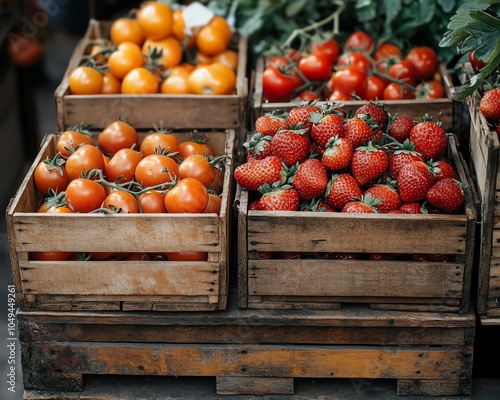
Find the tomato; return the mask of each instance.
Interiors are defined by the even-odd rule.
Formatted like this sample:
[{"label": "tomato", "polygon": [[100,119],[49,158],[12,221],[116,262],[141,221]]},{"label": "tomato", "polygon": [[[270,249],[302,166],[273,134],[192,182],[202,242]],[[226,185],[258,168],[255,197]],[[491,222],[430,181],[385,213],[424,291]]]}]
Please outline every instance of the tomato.
[{"label": "tomato", "polygon": [[351,34],[347,39],[344,45],[344,51],[355,50],[363,50],[369,53],[373,50],[373,41],[371,37],[366,33],[362,31],[356,31]]},{"label": "tomato", "polygon": [[354,93],[363,99],[366,88],[366,74],[358,69],[356,66],[349,66],[335,72],[330,79],[329,84],[332,90],[339,89],[346,93],[350,94]]},{"label": "tomato", "polygon": [[107,195],[102,204],[102,207],[112,210],[118,211],[118,209],[120,213],[139,213],[139,208],[138,203],[136,197],[132,194],[128,192],[121,190],[117,190]]},{"label": "tomato", "polygon": [[371,61],[366,55],[361,52],[357,51],[354,51],[345,53],[338,59],[337,66],[346,66],[351,65],[357,67],[361,71],[366,74],[367,74],[371,67]]},{"label": "tomato", "polygon": [[222,192],[224,181],[224,169],[216,166],[214,169],[215,171],[215,176],[214,180],[210,186],[210,190],[214,191],[216,194],[220,194]]},{"label": "tomato", "polygon": [[184,65],[179,65],[172,68],[167,78],[161,83],[160,92],[166,94],[189,94],[187,82],[190,75],[192,71]]},{"label": "tomato", "polygon": [[139,196],[138,200],[140,207],[142,213],[166,213],[167,211],[165,206],[164,197],[165,199],[165,194],[155,190],[150,190],[144,193]]},{"label": "tomato", "polygon": [[65,261],[69,260],[72,254],[71,252],[54,252],[46,251],[44,252],[35,252],[31,253],[31,256],[33,260],[38,261]]},{"label": "tomato", "polygon": [[152,154],[143,158],[137,165],[135,172],[136,181],[145,188],[175,181],[179,175],[178,166],[174,160],[169,156],[157,154]]},{"label": "tomato", "polygon": [[417,86],[417,99],[435,99],[442,98],[446,97],[444,88],[440,81],[432,80],[423,82]]},{"label": "tomato", "polygon": [[406,83],[412,86],[414,86],[416,82],[415,68],[411,62],[407,60],[403,60],[393,64],[389,69],[388,75],[398,80]]},{"label": "tomato", "polygon": [[56,144],[56,149],[60,154],[67,158],[70,154],[66,149],[73,151],[81,144],[88,144],[92,145],[93,143],[92,137],[84,133],[73,130],[65,130],[59,137]]},{"label": "tomato", "polygon": [[426,46],[412,48],[405,59],[409,60],[413,65],[415,70],[415,74],[417,78],[422,79],[427,79],[431,77],[437,68],[437,55],[435,51],[431,48]]},{"label": "tomato", "polygon": [[196,35],[195,42],[196,42],[196,46],[200,52],[208,56],[213,56],[226,50],[230,42],[231,36],[231,30],[224,18],[215,15],[212,20],[206,25],[201,28]]},{"label": "tomato", "polygon": [[173,188],[169,189],[165,195],[165,205],[168,213],[203,213],[208,203],[208,192],[206,187],[199,180],[192,178],[183,178]]},{"label": "tomato", "polygon": [[88,51],[89,56],[99,65],[105,64],[109,55],[108,53],[111,52],[111,42],[103,38],[97,38],[92,41],[90,47]]},{"label": "tomato", "polygon": [[103,74],[103,84],[101,90],[101,94],[117,94],[121,93],[121,81],[109,72],[107,72]]},{"label": "tomato", "polygon": [[214,180],[215,176],[215,169],[208,159],[203,155],[198,155],[194,154],[196,155],[191,155],[183,159],[183,160],[179,165],[179,175],[181,179],[188,178],[188,177],[197,179],[198,180],[205,185],[208,189]]},{"label": "tomato", "polygon": [[103,202],[106,197],[106,193],[102,185],[92,180],[81,178],[76,178],[70,182],[66,190],[66,198],[69,206],[74,212],[83,213],[87,213],[99,208],[100,208]]},{"label": "tomato", "polygon": [[113,156],[105,167],[105,175],[107,180],[111,182],[125,183],[133,180],[135,175],[135,170],[137,165],[143,157],[138,151],[128,148],[124,148],[117,151]]},{"label": "tomato", "polygon": [[122,79],[131,71],[135,68],[143,67],[145,61],[140,47],[134,43],[129,42],[125,42],[120,44],[114,52],[109,56],[108,61],[109,72],[118,79]]},{"label": "tomato", "polygon": [[389,100],[410,99],[414,99],[416,95],[415,96],[415,92],[394,82],[390,82],[385,88],[383,94],[383,100]]},{"label": "tomato", "polygon": [[43,54],[43,47],[34,36],[11,32],[6,35],[6,45],[7,53],[14,64],[23,67],[28,67],[33,65],[38,61],[39,61]]},{"label": "tomato", "polygon": [[161,52],[161,56],[156,60],[161,63],[161,69],[166,70],[169,68],[180,64],[183,54],[183,50],[181,45],[177,39],[173,37],[167,37],[160,40],[156,40],[148,39],[144,42],[142,49],[143,54],[148,55],[152,54],[154,50],[156,52]]},{"label": "tomato", "polygon": [[171,133],[158,131],[147,134],[142,141],[140,147],[140,152],[144,157],[153,154],[158,153],[158,154],[167,152],[171,153],[175,153],[179,151],[179,143],[177,137]]},{"label": "tomato", "polygon": [[164,253],[168,260],[169,261],[207,261],[208,257],[208,252],[203,252],[187,251],[185,252],[168,252]]},{"label": "tomato", "polygon": [[131,42],[141,46],[145,39],[144,33],[137,20],[132,18],[123,17],[113,20],[110,29],[110,37],[114,44],[118,45],[124,42]]},{"label": "tomato", "polygon": [[124,77],[121,86],[121,94],[154,94],[159,92],[160,82],[156,76],[152,72],[145,68],[139,67],[132,70]]},{"label": "tomato", "polygon": [[469,62],[470,62],[473,69],[476,73],[480,71],[486,64],[486,63],[482,61],[475,57],[475,50],[473,50],[469,52]]},{"label": "tomato", "polygon": [[293,98],[294,91],[297,87],[295,80],[289,75],[283,74],[277,67],[270,66],[265,69],[262,76],[263,93],[263,97],[269,101],[273,102],[282,101],[289,101]]},{"label": "tomato", "polygon": [[111,154],[115,154],[119,149],[127,148],[138,147],[138,134],[135,128],[126,122],[119,120],[115,120],[106,126],[98,135],[98,144],[102,151]]},{"label": "tomato", "polygon": [[329,101],[337,102],[340,101],[348,101],[352,100],[352,96],[341,89],[337,88],[333,90],[333,91],[328,98]]},{"label": "tomato", "polygon": [[40,213],[73,213],[73,210],[72,210],[68,207],[62,204],[55,204],[50,202],[50,199],[49,201],[45,201],[38,209],[39,214]]},{"label": "tomato", "polygon": [[214,193],[209,192],[208,196],[209,198],[208,203],[204,211],[204,213],[215,213],[219,216],[220,212],[222,200],[220,196]]},{"label": "tomato", "polygon": [[234,71],[236,72],[237,71],[238,63],[238,52],[228,49],[212,57],[212,62],[219,62],[229,67]]},{"label": "tomato", "polygon": [[149,254],[145,253],[131,253],[127,255],[123,260],[128,261],[151,261],[151,257]]},{"label": "tomato", "polygon": [[207,155],[215,158],[215,152],[209,144],[192,140],[187,140],[179,143],[179,157],[186,158],[191,155],[196,154],[203,155]]},{"label": "tomato", "polygon": [[323,81],[328,79],[332,73],[333,63],[331,59],[328,55],[320,53],[312,53],[305,56],[298,62],[298,67],[301,72],[308,80],[313,81]]},{"label": "tomato", "polygon": [[155,40],[164,38],[170,35],[172,31],[174,21],[172,9],[165,3],[153,1],[147,1],[142,4],[136,14],[137,21],[142,30],[147,38]]},{"label": "tomato", "polygon": [[70,180],[67,174],[64,164],[64,160],[60,159],[57,154],[53,159],[47,158],[39,163],[35,169],[34,176],[35,185],[39,191],[45,195],[49,195],[49,188],[58,193],[59,193],[65,190]]},{"label": "tomato", "polygon": [[367,78],[366,83],[367,83],[364,98],[366,100],[379,100],[383,98],[383,94],[384,90],[388,83],[386,80],[376,75],[372,75]]},{"label": "tomato", "polygon": [[328,40],[320,42],[315,40],[312,44],[312,52],[317,54],[319,53],[327,55],[334,63],[337,60],[341,53],[340,47],[337,41],[333,38],[329,38]]},{"label": "tomato", "polygon": [[231,68],[221,63],[212,63],[214,64],[198,66],[190,75],[187,82],[189,93],[204,95],[228,95],[234,93],[236,85],[236,74]]},{"label": "tomato", "polygon": [[187,35],[185,31],[186,24],[185,22],[182,8],[179,8],[174,11],[173,16],[172,36],[176,38],[180,42],[184,44],[188,49],[193,47],[195,44],[195,35],[192,31],[187,40]]},{"label": "tomato", "polygon": [[104,171],[105,164],[102,153],[98,148],[93,145],[84,144],[77,148],[75,152],[70,155],[66,161],[66,170],[69,178],[73,180],[87,174],[91,170],[95,169]]},{"label": "tomato", "polygon": [[377,69],[381,72],[387,74],[389,69],[391,65],[402,60],[402,53],[399,47],[393,44],[389,43],[382,43],[376,50],[373,58],[377,65]]},{"label": "tomato", "polygon": [[269,67],[275,67],[277,68],[284,67],[290,64],[290,60],[287,57],[283,56],[276,56],[269,58],[266,62],[266,68]]},{"label": "tomato", "polygon": [[84,66],[79,66],[72,71],[69,78],[69,89],[72,94],[81,95],[99,94],[101,92],[103,84],[103,75],[92,67]]},{"label": "tomato", "polygon": [[319,100],[319,96],[315,93],[312,91],[311,91],[305,90],[307,91],[303,91],[296,96],[302,101],[308,102],[309,101],[315,100]]}]

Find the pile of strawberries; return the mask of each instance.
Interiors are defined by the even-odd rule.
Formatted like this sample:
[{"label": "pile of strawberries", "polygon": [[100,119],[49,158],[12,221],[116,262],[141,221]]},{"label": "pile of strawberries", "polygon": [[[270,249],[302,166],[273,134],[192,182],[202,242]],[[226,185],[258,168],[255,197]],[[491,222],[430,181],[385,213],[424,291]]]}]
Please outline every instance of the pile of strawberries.
[{"label": "pile of strawberries", "polygon": [[464,187],[452,165],[444,158],[447,148],[447,133],[426,114],[420,123],[403,114],[390,115],[385,105],[373,102],[362,105],[354,112],[344,112],[341,103],[327,103],[323,105],[313,102],[298,104],[287,113],[278,111],[259,117],[255,123],[255,130],[244,145],[247,150],[247,160],[235,169],[234,178],[240,186],[256,193],[248,208],[255,210],[345,212],[356,213],[399,213],[412,214],[435,213],[460,213],[464,203]]}]

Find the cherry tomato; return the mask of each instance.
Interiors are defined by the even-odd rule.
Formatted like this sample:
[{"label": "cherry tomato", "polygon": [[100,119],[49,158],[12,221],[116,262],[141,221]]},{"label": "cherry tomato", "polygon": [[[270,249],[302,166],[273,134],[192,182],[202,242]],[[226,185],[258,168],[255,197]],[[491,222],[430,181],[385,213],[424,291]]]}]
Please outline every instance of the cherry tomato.
[{"label": "cherry tomato", "polygon": [[230,49],[228,49],[212,57],[212,62],[219,62],[229,67],[234,71],[236,72],[237,71],[238,63],[238,52],[235,51]]},{"label": "cherry tomato", "polygon": [[79,66],[71,72],[69,79],[69,89],[72,94],[81,95],[99,94],[101,92],[103,84],[103,75],[92,67],[84,66]]},{"label": "cherry tomato", "polygon": [[227,49],[231,38],[231,30],[225,19],[215,15],[212,20],[206,25],[201,28],[196,35],[196,46],[200,52],[210,57],[220,53]]},{"label": "cherry tomato", "polygon": [[366,100],[379,100],[383,98],[383,94],[384,90],[388,83],[386,80],[376,75],[372,75],[367,77],[366,84],[367,82],[364,98]]},{"label": "cherry tomato", "polygon": [[139,25],[147,38],[157,40],[164,38],[170,35],[172,31],[174,21],[172,9],[166,4],[158,1],[147,1],[142,4],[136,14],[136,18]]},{"label": "cherry tomato", "polygon": [[389,69],[388,75],[400,81],[402,81],[412,86],[414,86],[416,82],[415,68],[411,62],[407,60],[403,60],[393,64]]},{"label": "cherry tomato", "polygon": [[103,74],[103,84],[101,90],[101,94],[117,94],[121,93],[121,81],[109,72],[107,72]]},{"label": "cherry tomato", "polygon": [[332,73],[333,63],[331,59],[328,55],[320,53],[312,53],[305,56],[298,62],[298,67],[301,72],[308,80],[313,81],[323,81],[328,79]]},{"label": "cherry tomato", "polygon": [[160,82],[156,76],[152,72],[145,68],[139,67],[132,70],[124,77],[121,86],[121,94],[154,94],[159,92]]},{"label": "cherry tomato", "polygon": [[183,159],[183,160],[179,165],[179,175],[181,179],[188,178],[188,177],[197,179],[198,180],[205,185],[208,189],[213,182],[215,177],[215,169],[208,159],[203,155],[196,155],[191,155]]},{"label": "cherry tomato", "polygon": [[386,87],[383,94],[383,100],[390,100],[409,99],[413,99],[416,97],[415,92],[394,82],[390,82]]},{"label": "cherry tomato", "polygon": [[305,90],[307,91],[303,91],[296,96],[302,101],[309,102],[307,101],[318,100],[319,98],[319,96],[317,94],[312,91],[311,91]]},{"label": "cherry tomato", "polygon": [[179,151],[179,157],[186,158],[191,155],[196,154],[203,155],[207,155],[213,157],[216,155],[214,150],[209,144],[192,140],[187,140],[180,143],[178,151]]},{"label": "cherry tomato", "polygon": [[160,92],[166,94],[187,94],[189,93],[187,81],[192,71],[184,65],[179,65],[172,68],[167,78],[161,83]]},{"label": "cherry tomato", "polygon": [[31,256],[33,260],[38,261],[65,261],[69,260],[72,254],[71,252],[51,252],[45,251],[47,252],[35,252],[31,253]]},{"label": "cherry tomato", "polygon": [[149,187],[171,182],[175,181],[179,175],[178,166],[174,160],[169,156],[157,154],[152,154],[143,158],[138,164],[135,171],[135,177],[137,182],[144,187]]},{"label": "cherry tomato", "polygon": [[[184,19],[183,8],[179,8],[174,11],[173,16],[172,36],[176,38],[180,43],[184,43],[188,49],[193,47],[195,44],[195,36],[193,31],[190,35],[186,34],[185,30],[186,24]],[[187,39],[187,44],[185,43]]]},{"label": "cherry tomato", "polygon": [[273,102],[282,101],[286,102],[291,100],[297,85],[295,80],[290,75],[286,75],[277,68],[272,66],[265,68],[262,77],[263,93],[263,97],[269,101]]},{"label": "cherry tomato", "polygon": [[187,82],[189,92],[193,94],[208,95],[228,95],[234,93],[236,85],[236,76],[234,71],[229,67],[221,63],[212,63],[214,64],[198,66],[190,75]]},{"label": "cherry tomato", "polygon": [[141,209],[143,213],[166,213],[167,211],[165,205],[165,194],[155,190],[150,190],[141,194],[138,199]]},{"label": "cherry tomato", "polygon": [[142,51],[144,55],[152,54],[153,51],[160,52],[161,50],[161,56],[157,59],[161,64],[161,69],[166,70],[169,68],[180,64],[183,54],[183,50],[181,45],[178,40],[173,37],[167,37],[160,40],[147,39],[144,43],[142,47]]},{"label": "cherry tomato", "polygon": [[57,156],[56,155],[53,159],[47,158],[39,163],[35,169],[34,174],[34,179],[37,189],[45,195],[49,195],[49,189],[51,189],[58,193],[59,193],[65,190],[70,180],[65,169],[64,161]]},{"label": "cherry tomato", "polygon": [[7,53],[14,64],[24,67],[28,67],[33,65],[43,56],[43,47],[35,37],[29,36],[22,33],[9,32],[6,36],[7,37],[6,44]]},{"label": "cherry tomato", "polygon": [[206,252],[192,252],[189,251],[185,252],[168,252],[164,253],[168,260],[169,261],[207,261],[208,257],[208,253]]},{"label": "cherry tomato", "polygon": [[140,147],[140,152],[143,156],[147,156],[152,154],[165,152],[174,153],[179,152],[179,145],[178,138],[174,134],[166,132],[153,132],[146,135],[142,141]]},{"label": "cherry tomato", "polygon": [[440,81],[433,80],[423,82],[417,86],[417,98],[422,99],[436,99],[445,97],[445,91],[443,86]]},{"label": "cherry tomato", "polygon": [[417,78],[422,79],[427,79],[431,77],[437,68],[437,55],[435,51],[431,48],[426,46],[412,48],[405,59],[409,60],[413,65],[415,70],[415,74]]},{"label": "cherry tomato", "polygon": [[98,145],[103,151],[110,154],[115,154],[119,149],[127,148],[138,147],[138,133],[134,127],[127,123],[119,120],[115,120],[109,124],[102,130],[98,136]]},{"label": "cherry tomato", "polygon": [[329,84],[332,90],[339,89],[346,93],[350,94],[354,93],[363,99],[366,88],[366,74],[360,70],[355,66],[349,66],[335,72],[330,79]]},{"label": "cherry tomato", "polygon": [[220,213],[221,205],[222,201],[221,197],[215,193],[213,193],[209,192],[208,196],[209,198],[208,203],[204,211],[204,213],[216,213],[218,216]]},{"label": "cherry tomato", "polygon": [[402,53],[399,47],[393,44],[389,43],[382,43],[376,50],[374,54],[373,58],[377,65],[377,69],[381,72],[387,74],[389,69],[391,65],[402,60]]},{"label": "cherry tomato", "polygon": [[275,56],[268,59],[267,58],[266,64],[266,68],[269,67],[274,67],[278,68],[286,66],[290,64],[290,60],[287,57],[283,56]]},{"label": "cherry tomato", "polygon": [[341,53],[340,47],[337,41],[333,38],[329,38],[328,40],[320,42],[316,41],[312,42],[312,52],[325,54],[330,57],[333,63],[337,60]]},{"label": "cherry tomato", "polygon": [[107,195],[102,204],[102,207],[112,210],[120,210],[121,213],[139,213],[139,208],[137,200],[134,195],[128,192],[121,190],[117,190]]},{"label": "cherry tomato", "polygon": [[109,56],[108,61],[109,72],[118,79],[122,79],[131,71],[135,68],[138,68],[143,66],[145,62],[141,49],[137,44],[130,42],[125,42],[120,44],[114,52]]},{"label": "cherry tomato", "polygon": [[40,213],[73,213],[73,210],[72,210],[68,207],[64,205],[52,205],[45,201],[38,209],[39,214]]},{"label": "cherry tomato", "polygon": [[341,89],[337,88],[333,90],[328,99],[330,101],[336,102],[341,101],[348,101],[352,100],[352,96]]},{"label": "cherry tomato", "polygon": [[110,37],[113,42],[118,45],[124,42],[131,42],[141,46],[145,39],[144,33],[137,20],[133,18],[122,17],[114,20],[111,25],[110,30]]},{"label": "cherry tomato", "polygon": [[371,37],[366,33],[362,31],[356,31],[351,34],[347,39],[344,46],[344,51],[355,50],[363,50],[369,53],[373,50],[373,41]]},{"label": "cherry tomato", "polygon": [[165,195],[165,204],[166,208],[169,213],[203,213],[208,203],[208,192],[206,187],[199,180],[192,178],[183,178],[173,188],[169,189]]},{"label": "cherry tomato", "polygon": [[93,140],[89,135],[73,130],[65,130],[59,137],[56,144],[56,150],[60,153],[65,157],[69,157],[70,153],[66,149],[73,151],[81,144],[88,144],[93,145]]},{"label": "cherry tomato", "polygon": [[475,57],[475,50],[473,50],[469,52],[469,62],[470,62],[473,69],[476,73],[478,72],[486,65],[485,62],[484,62],[480,60]]},{"label": "cherry tomato", "polygon": [[82,176],[94,169],[104,171],[105,164],[102,153],[98,148],[93,145],[84,144],[77,148],[75,152],[70,155],[66,161],[66,170],[69,178],[73,180]]},{"label": "cherry tomato", "polygon": [[107,180],[111,182],[125,183],[133,180],[135,175],[135,170],[137,165],[143,157],[140,153],[135,150],[128,148],[124,148],[117,151],[113,156],[105,167],[105,175]]},{"label": "cherry tomato", "polygon": [[66,198],[69,206],[74,212],[83,213],[87,213],[99,208],[100,208],[103,202],[106,197],[106,193],[102,185],[92,180],[81,178],[76,178],[70,182],[66,190]]},{"label": "cherry tomato", "polygon": [[344,66],[351,65],[357,67],[361,71],[366,74],[367,74],[371,67],[371,61],[366,55],[359,51],[353,51],[345,53],[338,59],[337,66]]}]

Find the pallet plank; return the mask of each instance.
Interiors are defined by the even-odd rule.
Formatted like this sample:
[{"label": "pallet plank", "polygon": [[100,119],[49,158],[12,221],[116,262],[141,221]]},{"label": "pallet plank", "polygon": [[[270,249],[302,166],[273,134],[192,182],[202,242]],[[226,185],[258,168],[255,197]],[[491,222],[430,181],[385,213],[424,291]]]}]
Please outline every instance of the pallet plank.
[{"label": "pallet plank", "polygon": [[236,377],[216,377],[216,388],[217,394],[224,395],[252,395],[281,394],[290,395],[294,394],[294,383],[293,378],[278,378]]}]

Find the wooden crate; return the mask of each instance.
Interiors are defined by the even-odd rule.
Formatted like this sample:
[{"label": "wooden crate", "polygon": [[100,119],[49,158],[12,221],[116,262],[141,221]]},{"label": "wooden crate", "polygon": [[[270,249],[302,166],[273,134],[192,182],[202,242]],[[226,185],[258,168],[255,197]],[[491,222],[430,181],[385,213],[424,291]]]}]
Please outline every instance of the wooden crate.
[{"label": "wooden crate", "polygon": [[[167,313],[67,312],[17,311],[24,384],[28,398],[87,398],[91,378],[124,375],[133,383],[133,377],[212,377],[218,395],[293,395],[295,380],[312,378],[330,380],[334,390],[338,381],[349,379],[359,382],[396,381],[398,395],[467,395],[471,393],[472,358],[475,329],[474,313],[454,314],[369,310],[366,305],[350,305],[343,310],[288,310],[279,312],[268,310],[241,310],[231,299],[227,310],[220,313]],[[147,393],[132,386],[126,398],[150,398]],[[88,397],[93,398],[121,398],[115,391],[108,397]],[[319,392],[316,398],[331,398]],[[168,387],[164,387],[163,396],[167,396]]]},{"label": "wooden crate", "polygon": [[162,94],[140,95],[74,95],[69,92],[69,78],[71,71],[79,65],[90,41],[97,38],[108,37],[111,21],[98,21],[91,19],[85,35],[80,41],[75,49],[63,78],[55,93],[58,124],[58,129],[62,131],[83,121],[95,128],[103,128],[109,120],[109,115],[123,113],[125,118],[129,121],[138,129],[146,129],[163,121],[164,126],[175,129],[194,128],[206,129],[237,128],[241,126],[246,108],[248,89],[246,74],[247,54],[248,43],[246,38],[234,35],[233,41],[230,47],[238,51],[238,64],[236,88],[236,95],[178,95]]},{"label": "wooden crate", "polygon": [[[238,295],[240,307],[257,309],[320,308],[339,308],[344,303],[357,302],[370,304],[372,308],[431,311],[466,312],[469,308],[476,225],[476,205],[471,194],[471,184],[452,135],[448,135],[448,158],[455,167],[462,182],[468,184],[464,213],[459,215],[430,214],[426,215],[329,213],[248,211],[249,193],[238,186],[235,203],[238,209]],[[332,259],[327,255],[332,252],[349,253],[401,253],[405,254],[422,253],[455,255],[455,262],[437,262],[381,260],[344,260]],[[259,257],[259,252],[307,252],[313,256],[306,259],[264,259]]]},{"label": "wooden crate", "polygon": [[[443,84],[447,98],[428,100],[382,100],[379,102],[387,105],[391,113],[403,113],[408,115],[418,122],[426,113],[433,117],[435,122],[441,121],[443,129],[448,131],[453,127],[454,109],[453,105],[454,91],[454,87],[452,79],[445,66],[440,64],[440,71],[443,77]],[[254,121],[260,116],[275,110],[283,110],[288,111],[294,106],[294,102],[266,102],[263,98],[263,94],[262,75],[264,71],[265,62],[263,56],[257,60],[254,85],[252,97],[252,117]],[[343,101],[345,111],[354,111],[363,104],[369,101],[359,100]],[[326,101],[319,101],[317,104],[321,105]]]},{"label": "wooden crate", "polygon": [[[229,259],[228,251],[233,160],[234,130],[209,132],[207,143],[211,145],[216,153],[228,155],[225,166],[224,182],[220,215],[212,214],[49,214],[36,212],[44,197],[36,190],[33,176],[34,170],[40,161],[55,154],[57,135],[49,135],[7,210],[7,225],[14,282],[16,286],[17,305],[25,307],[44,310],[103,310],[212,311],[225,309],[227,300]],[[207,262],[139,261],[33,261],[29,253],[37,251],[104,252],[135,252],[158,253],[177,251],[199,251],[208,252]],[[187,131],[175,134],[181,142],[190,137]]]}]

